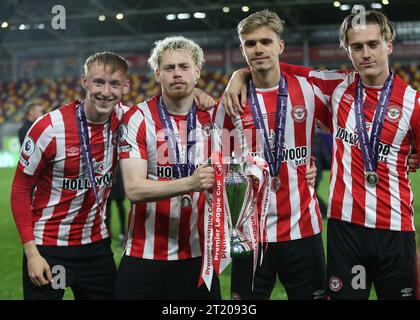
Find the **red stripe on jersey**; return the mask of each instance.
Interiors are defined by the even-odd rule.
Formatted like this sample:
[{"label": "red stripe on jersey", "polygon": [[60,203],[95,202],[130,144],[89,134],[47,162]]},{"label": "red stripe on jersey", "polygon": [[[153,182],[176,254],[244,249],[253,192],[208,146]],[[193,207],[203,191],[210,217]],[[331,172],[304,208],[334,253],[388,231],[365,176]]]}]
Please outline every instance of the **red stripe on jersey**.
[{"label": "red stripe on jersey", "polygon": [[154,249],[154,259],[161,260],[167,260],[168,256],[168,240],[170,224],[171,199],[166,199],[160,201],[156,203],[155,223],[155,228],[154,232],[155,236]]}]

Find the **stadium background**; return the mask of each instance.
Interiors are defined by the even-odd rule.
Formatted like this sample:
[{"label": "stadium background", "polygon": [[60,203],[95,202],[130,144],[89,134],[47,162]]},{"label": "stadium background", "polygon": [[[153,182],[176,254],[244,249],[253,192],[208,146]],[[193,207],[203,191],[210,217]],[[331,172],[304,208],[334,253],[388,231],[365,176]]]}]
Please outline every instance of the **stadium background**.
[{"label": "stadium background", "polygon": [[[201,0],[174,0],[170,1],[132,0],[117,1],[105,0],[65,0],[60,1],[1,0],[0,5],[0,256],[0,299],[21,299],[21,262],[22,250],[10,210],[10,187],[19,151],[17,133],[27,105],[36,101],[44,105],[46,112],[73,99],[83,99],[84,93],[79,81],[84,60],[93,52],[107,50],[116,52],[126,57],[131,65],[131,92],[123,98],[126,105],[138,103],[160,91],[146,63],[154,41],[169,35],[183,35],[197,41],[204,49],[206,62],[198,86],[217,99],[222,94],[232,70],[245,65],[238,47],[239,42],[235,30],[237,23],[249,14],[264,8],[275,10],[286,22],[285,40],[286,48],[281,58],[284,62],[307,65],[315,68],[346,69],[352,67],[346,55],[338,46],[338,32],[339,23],[355,3],[381,10],[396,24],[397,36],[391,61],[392,69],[416,89],[420,89],[419,57],[420,53],[420,2],[416,0],[399,1],[395,0],[362,1],[296,0],[247,1]],[[58,12],[52,13],[54,5],[61,5],[65,10],[65,29],[55,29],[51,23]],[[420,211],[420,173],[411,175],[414,194],[416,216]],[[116,213],[112,222],[114,239],[113,245],[116,261],[120,260],[121,248],[117,246],[118,222]],[[319,193],[322,198],[327,199],[329,173],[324,171]],[[223,296],[226,300],[229,296],[229,269],[221,277]],[[280,286],[273,294],[272,299],[286,299],[284,291]],[[415,217],[416,227],[420,226],[419,217]],[[71,292],[66,292],[66,298],[72,299]],[[63,23],[62,19],[55,22]]]}]

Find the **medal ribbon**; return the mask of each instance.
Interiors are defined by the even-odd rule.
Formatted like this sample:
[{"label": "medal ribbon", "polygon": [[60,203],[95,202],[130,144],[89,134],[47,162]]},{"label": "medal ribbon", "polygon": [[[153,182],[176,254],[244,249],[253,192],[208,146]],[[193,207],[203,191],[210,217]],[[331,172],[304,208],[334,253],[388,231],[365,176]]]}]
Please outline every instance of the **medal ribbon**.
[{"label": "medal ribbon", "polygon": [[193,105],[187,116],[187,145],[186,164],[184,163],[180,164],[179,161],[180,158],[178,144],[175,135],[170,116],[168,111],[163,101],[162,97],[160,97],[157,104],[159,116],[166,135],[168,138],[168,148],[170,161],[171,161],[175,178],[177,179],[190,176],[195,170],[195,165],[189,160],[195,158],[195,148],[190,149],[196,142],[195,136],[190,138],[190,134],[196,127],[196,107],[195,102]]},{"label": "medal ribbon", "polygon": [[[82,156],[86,164],[88,176],[88,179],[93,190],[97,205],[99,206],[101,213],[100,215],[102,223],[104,221],[103,212],[103,204],[99,197],[98,188],[95,177],[93,161],[92,158],[91,147],[88,130],[86,116],[84,110],[84,103],[77,105],[76,116],[78,132],[79,139],[81,146]],[[108,126],[108,134],[107,141],[109,141],[110,132],[110,128]],[[105,153],[107,150],[108,146],[106,146]]]},{"label": "medal ribbon", "polygon": [[277,177],[279,176],[282,159],[283,148],[285,137],[286,114],[287,110],[288,84],[285,78],[281,73],[278,89],[276,115],[275,139],[274,143],[275,149],[275,155],[272,154],[267,131],[265,125],[258,100],[256,89],[251,79],[249,80],[248,97],[250,104],[250,108],[253,116],[254,124],[257,130],[262,129],[264,138],[264,158],[268,163],[271,177]]},{"label": "medal ribbon", "polygon": [[376,171],[377,167],[378,153],[379,143],[385,115],[391,94],[393,85],[393,76],[390,70],[390,74],[386,80],[381,92],[380,97],[375,112],[372,125],[370,140],[367,133],[366,124],[363,109],[363,86],[361,78],[359,77],[356,89],[355,100],[354,105],[356,117],[356,127],[359,139],[359,142],[363,157],[365,169],[367,172],[372,171]]}]

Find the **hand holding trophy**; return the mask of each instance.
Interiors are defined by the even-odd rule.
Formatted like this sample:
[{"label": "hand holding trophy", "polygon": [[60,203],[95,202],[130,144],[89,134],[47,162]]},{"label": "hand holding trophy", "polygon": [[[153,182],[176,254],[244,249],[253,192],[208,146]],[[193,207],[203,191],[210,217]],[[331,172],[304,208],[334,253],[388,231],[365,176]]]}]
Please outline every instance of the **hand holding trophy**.
[{"label": "hand holding trophy", "polygon": [[[253,254],[253,272],[255,273],[258,257],[258,246],[266,242],[266,218],[268,210],[268,201],[270,190],[270,180],[269,167],[266,161],[259,156],[237,157],[229,158],[227,162],[222,161],[221,153],[215,151],[207,163],[214,168],[214,186],[212,194],[206,190],[207,203],[205,212],[203,266],[201,272],[202,279],[209,288],[211,281],[213,270],[218,274],[229,264],[231,258]],[[263,249],[260,256],[262,262],[263,254]]]}]

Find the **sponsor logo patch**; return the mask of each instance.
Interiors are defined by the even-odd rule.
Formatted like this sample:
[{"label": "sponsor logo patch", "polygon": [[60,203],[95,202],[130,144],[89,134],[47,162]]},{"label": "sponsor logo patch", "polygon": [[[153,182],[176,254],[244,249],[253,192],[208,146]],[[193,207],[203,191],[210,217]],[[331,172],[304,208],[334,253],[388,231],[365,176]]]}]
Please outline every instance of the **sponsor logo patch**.
[{"label": "sponsor logo patch", "polygon": [[23,143],[22,147],[22,151],[25,156],[29,156],[34,152],[35,146],[34,140],[29,136],[28,136]]},{"label": "sponsor logo patch", "polygon": [[344,94],[344,99],[348,101],[349,102],[353,101],[354,99],[352,95],[350,94]]},{"label": "sponsor logo patch", "polygon": [[125,124],[121,124],[119,128],[118,135],[120,143],[121,141],[125,141],[127,139],[128,135],[128,129],[126,125]]},{"label": "sponsor logo patch", "polygon": [[408,297],[412,296],[414,290],[412,289],[414,288],[405,288],[401,290],[402,296],[403,297]]},{"label": "sponsor logo patch", "polygon": [[314,292],[313,293],[313,299],[315,300],[319,300],[324,298],[325,291],[323,290],[318,290]]},{"label": "sponsor logo patch", "polygon": [[71,146],[66,149],[67,156],[75,156],[79,155],[80,150],[79,148],[75,146]]},{"label": "sponsor logo patch", "polygon": [[26,167],[29,166],[29,162],[22,157],[22,155],[19,156],[19,161],[22,165],[22,166]]},{"label": "sponsor logo patch", "polygon": [[253,124],[253,117],[251,116],[247,116],[242,119],[243,124],[244,128],[245,126],[249,126]]},{"label": "sponsor logo patch", "polygon": [[126,152],[130,152],[132,149],[132,147],[129,143],[128,145],[120,146],[118,148],[118,152],[121,153]]}]

